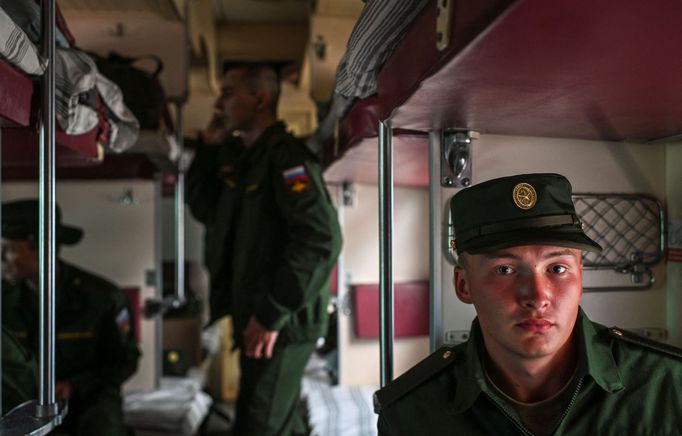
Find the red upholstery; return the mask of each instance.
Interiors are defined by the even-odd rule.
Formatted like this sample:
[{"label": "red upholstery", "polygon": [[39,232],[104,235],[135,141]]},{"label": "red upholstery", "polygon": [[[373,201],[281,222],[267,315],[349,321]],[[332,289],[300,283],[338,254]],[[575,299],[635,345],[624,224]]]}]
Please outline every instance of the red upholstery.
[{"label": "red upholstery", "polygon": [[[39,154],[38,146],[39,142],[39,134],[32,128],[7,128],[2,130],[2,158],[3,166],[37,166]],[[77,166],[92,165],[98,162],[98,152],[96,142],[99,132],[98,127],[83,135],[67,135],[58,128],[56,133],[57,147],[57,166]]]},{"label": "red upholstery", "polygon": [[418,130],[452,127],[464,127],[496,134],[608,140],[648,140],[668,137],[682,133],[682,106],[678,103],[682,90],[682,57],[678,55],[682,42],[679,19],[682,14],[682,2],[668,2],[665,7],[652,7],[650,0],[629,0],[625,3],[602,0],[554,0],[484,1],[453,0],[451,46],[439,54],[435,44],[435,2],[430,2],[379,74],[380,116],[391,115],[392,125]]},{"label": "red upholstery", "polygon": [[[325,171],[325,179],[329,182],[341,182],[349,180],[364,183],[376,184],[378,179],[378,168],[377,164],[378,146],[377,132],[379,120],[379,103],[376,95],[357,101],[351,109],[339,123],[337,143],[327,145],[334,146],[333,150],[326,150],[324,154],[328,167]],[[394,183],[399,186],[428,186],[428,137],[424,133],[395,128],[393,132],[394,166]]]},{"label": "red upholstery", "polygon": [[0,59],[0,126],[28,126],[30,122],[31,112],[31,105],[34,87],[31,79],[27,76],[17,71],[9,64]]},{"label": "red upholstery", "polygon": [[[378,93],[380,97],[380,116],[384,119],[389,117],[394,108],[400,105],[421,87],[421,82],[435,72],[444,63],[454,58],[475,38],[489,26],[492,21],[514,2],[514,0],[451,0],[451,28],[450,43],[445,50],[439,51],[436,46],[437,1],[429,2],[412,24],[410,29],[380,71],[378,78]],[[430,126],[420,126],[419,130],[425,131],[430,130]],[[436,93],[430,96],[435,100],[442,95]],[[398,127],[411,128],[399,123],[393,124]]]},{"label": "red upholstery", "polygon": [[[395,284],[394,303],[394,334],[397,338],[402,337],[425,336],[429,335],[429,282],[425,280]],[[379,300],[379,284],[374,284],[352,285],[353,310],[355,333],[358,338],[365,339],[371,339],[378,338],[380,329]]]},{"label": "red upholstery", "polygon": [[142,318],[141,305],[141,300],[140,289],[137,287],[128,287],[121,289],[126,295],[129,298],[132,312],[131,315],[131,320],[136,340],[139,344],[141,341],[141,322]]},{"label": "red upholstery", "polygon": [[335,295],[334,296],[338,295],[338,265],[335,265],[331,273],[330,277],[330,281],[329,288],[331,295]]}]

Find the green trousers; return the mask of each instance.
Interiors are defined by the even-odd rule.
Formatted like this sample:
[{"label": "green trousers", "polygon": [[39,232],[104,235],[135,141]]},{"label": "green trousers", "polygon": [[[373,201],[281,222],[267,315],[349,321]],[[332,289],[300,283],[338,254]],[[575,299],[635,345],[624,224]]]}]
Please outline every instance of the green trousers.
[{"label": "green trousers", "polygon": [[233,436],[289,436],[306,434],[307,426],[299,402],[301,382],[305,367],[315,347],[315,343],[302,343],[300,344],[290,344],[274,350],[272,359],[254,359],[246,357],[242,354],[240,358],[241,374],[236,410],[236,419]]}]

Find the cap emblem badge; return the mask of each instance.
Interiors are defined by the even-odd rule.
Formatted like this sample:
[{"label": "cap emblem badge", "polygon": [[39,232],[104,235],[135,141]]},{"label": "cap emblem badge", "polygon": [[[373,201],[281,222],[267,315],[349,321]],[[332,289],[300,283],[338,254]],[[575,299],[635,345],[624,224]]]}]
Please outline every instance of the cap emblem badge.
[{"label": "cap emblem badge", "polygon": [[526,210],[530,209],[534,207],[537,201],[537,195],[535,190],[530,184],[526,183],[518,183],[513,190],[513,198],[515,205],[521,209]]}]

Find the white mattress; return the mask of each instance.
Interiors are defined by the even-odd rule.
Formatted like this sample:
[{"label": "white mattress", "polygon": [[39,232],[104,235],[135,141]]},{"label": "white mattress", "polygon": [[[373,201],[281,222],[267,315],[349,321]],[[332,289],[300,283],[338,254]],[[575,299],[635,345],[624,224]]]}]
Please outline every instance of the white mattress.
[{"label": "white mattress", "polygon": [[377,416],[373,411],[372,397],[377,388],[373,386],[348,386],[338,385],[334,386],[313,379],[303,378],[303,395],[307,400],[309,415],[309,423],[312,429],[311,436],[377,436]]},{"label": "white mattress", "polygon": [[182,436],[194,434],[208,414],[212,401],[210,397],[201,390],[201,381],[196,378],[172,377],[163,377],[159,389],[132,393],[126,395],[123,402],[123,408],[126,425],[133,427],[138,434],[158,434]]}]

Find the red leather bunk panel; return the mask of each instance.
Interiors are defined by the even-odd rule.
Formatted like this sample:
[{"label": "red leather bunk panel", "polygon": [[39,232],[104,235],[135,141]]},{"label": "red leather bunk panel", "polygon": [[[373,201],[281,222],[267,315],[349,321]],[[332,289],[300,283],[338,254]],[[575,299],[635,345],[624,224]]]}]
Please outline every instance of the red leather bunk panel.
[{"label": "red leather bunk panel", "polygon": [[[370,97],[358,100],[339,123],[338,132],[338,138],[333,152],[327,154],[327,161],[334,161],[325,171],[325,179],[329,182],[341,182],[350,180],[362,183],[376,184],[378,180],[378,143],[377,132],[379,120],[379,102],[377,96]],[[393,132],[394,160],[394,184],[401,186],[428,186],[428,137],[424,133],[395,128]]]},{"label": "red leather bunk panel", "polygon": [[32,80],[27,76],[17,71],[10,65],[4,61],[0,60],[0,127],[27,126],[29,125],[31,114],[31,105],[34,88]]},{"label": "red leather bunk panel", "polygon": [[[39,134],[31,128],[8,128],[2,130],[2,166],[36,166],[39,159]],[[56,135],[57,144],[56,153],[56,162],[58,166],[85,166],[99,163],[96,140],[100,132],[98,127],[85,134],[81,135],[67,135],[58,129]]]},{"label": "red leather bunk panel", "polygon": [[[436,44],[437,1],[430,1],[424,9],[381,70],[378,76],[378,93],[380,97],[380,112],[382,119],[387,119],[395,108],[405,102],[419,87],[422,80],[436,72],[441,65],[457,55],[475,38],[479,35],[501,14],[512,4],[515,0],[449,0],[451,4],[451,27],[450,42],[445,50],[438,51]],[[395,123],[399,127],[425,131],[429,128],[415,128]]]},{"label": "red leather bunk panel", "polygon": [[130,321],[131,326],[134,330],[134,336],[138,345],[141,341],[141,320],[142,322],[141,292],[140,288],[136,287],[127,287],[122,289],[122,290],[129,300],[132,313],[130,315]]},{"label": "red leather bunk panel", "polygon": [[[147,156],[139,153],[124,153],[122,154],[107,154],[103,161],[97,165],[75,166],[59,166],[56,174],[58,180],[118,180],[137,179],[154,180],[160,175],[161,171]],[[37,180],[38,176],[37,161],[31,161],[30,165],[18,166],[20,165],[2,166],[2,181],[31,180]]]},{"label": "red leather bunk panel", "polygon": [[[678,103],[682,90],[682,58],[678,55],[682,42],[679,21],[682,11],[682,2],[665,2],[665,7],[655,7],[647,0],[612,2],[605,0],[522,0],[507,9],[461,51],[446,50],[441,58],[428,60],[430,64],[421,68],[422,75],[405,78],[405,65],[416,61],[409,48],[420,38],[433,40],[433,28],[421,27],[422,34],[409,34],[379,76],[382,113],[392,112],[392,123],[405,128],[421,130],[448,127],[465,127],[490,133],[588,139],[645,141],[682,134],[682,106]],[[408,97],[400,105],[390,105],[396,95]],[[411,92],[403,82],[419,84]],[[455,24],[451,41],[460,31],[459,25]],[[455,9],[466,3],[477,3],[459,0]]]},{"label": "red leather bunk panel", "polygon": [[[394,288],[395,292],[394,330],[395,337],[429,336],[429,282],[425,280],[405,283],[395,283]],[[374,339],[379,337],[379,284],[370,284],[368,285],[354,285],[352,289],[354,325],[356,337],[363,339]]]}]

